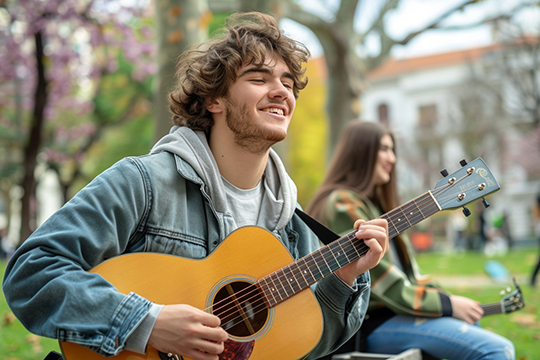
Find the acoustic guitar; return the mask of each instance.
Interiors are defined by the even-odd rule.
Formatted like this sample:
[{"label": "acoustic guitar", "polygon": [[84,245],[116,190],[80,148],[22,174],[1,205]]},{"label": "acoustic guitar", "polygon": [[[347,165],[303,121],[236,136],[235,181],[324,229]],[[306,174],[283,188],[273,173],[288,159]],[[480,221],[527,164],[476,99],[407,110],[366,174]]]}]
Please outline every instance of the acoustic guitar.
[{"label": "acoustic guitar", "polygon": [[[134,292],[158,304],[188,304],[218,316],[229,337],[220,359],[227,360],[299,359],[317,345],[323,329],[323,318],[317,301],[310,286],[333,272],[363,256],[369,249],[362,240],[357,239],[354,231],[308,255],[295,261],[278,239],[266,230],[256,227],[243,227],[230,234],[214,252],[202,260],[189,259],[171,255],[154,253],[134,253],[122,255],[108,260],[95,267],[91,272],[98,273],[123,293]],[[451,174],[443,173],[444,178],[437,183],[435,188],[381,216],[388,221],[390,239],[439,211],[458,208],[500,189],[499,185],[484,161],[478,158]],[[65,360],[86,359],[103,359],[100,355],[82,346],[69,342],[59,342]],[[149,347],[145,355],[124,351],[113,358],[125,360],[162,360],[183,358],[174,354],[166,354]]]}]

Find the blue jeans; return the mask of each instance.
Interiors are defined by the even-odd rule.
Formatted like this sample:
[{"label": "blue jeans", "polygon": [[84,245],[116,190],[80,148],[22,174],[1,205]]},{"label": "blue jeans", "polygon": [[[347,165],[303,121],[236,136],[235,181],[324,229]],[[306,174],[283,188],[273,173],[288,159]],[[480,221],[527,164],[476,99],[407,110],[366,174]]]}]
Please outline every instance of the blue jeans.
[{"label": "blue jeans", "polygon": [[468,324],[463,321],[450,317],[444,317],[431,319],[397,315],[391,318],[375,329],[366,339],[367,351],[375,353],[397,354],[411,348],[418,348],[431,355],[441,359],[456,360],[515,360],[515,354],[514,346],[508,339],[475,325]]}]

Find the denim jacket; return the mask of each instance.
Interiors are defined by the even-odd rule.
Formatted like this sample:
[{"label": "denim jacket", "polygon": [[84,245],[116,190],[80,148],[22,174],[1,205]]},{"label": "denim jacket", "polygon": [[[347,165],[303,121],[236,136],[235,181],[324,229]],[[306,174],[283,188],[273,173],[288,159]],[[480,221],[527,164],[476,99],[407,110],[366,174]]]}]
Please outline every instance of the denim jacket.
[{"label": "denim jacket", "polygon": [[[25,327],[36,334],[83,345],[104,356],[114,356],[125,348],[126,340],[147,316],[152,302],[134,293],[122,294],[100,276],[88,271],[107,259],[126,253],[139,252],[158,252],[198,259],[206,257],[235,229],[229,214],[217,210],[208,184],[185,158],[166,150],[148,155],[123,159],[97,177],[36,230],[14,254],[6,270],[3,288],[9,306]],[[323,313],[324,327],[322,338],[307,358],[316,358],[337,348],[359,329],[368,304],[369,290],[369,272],[357,279],[356,290],[350,287],[332,273],[312,287]],[[296,260],[318,249],[318,240],[297,215],[292,212],[285,227],[272,231]]]}]

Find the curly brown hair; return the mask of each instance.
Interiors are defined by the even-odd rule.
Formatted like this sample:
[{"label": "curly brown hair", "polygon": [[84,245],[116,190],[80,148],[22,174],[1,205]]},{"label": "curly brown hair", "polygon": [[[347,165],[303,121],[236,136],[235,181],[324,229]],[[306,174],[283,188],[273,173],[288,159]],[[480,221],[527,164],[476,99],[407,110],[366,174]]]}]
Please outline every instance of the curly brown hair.
[{"label": "curly brown hair", "polygon": [[264,65],[268,53],[279,54],[283,59],[294,78],[293,92],[296,99],[300,91],[307,85],[307,79],[304,75],[305,71],[303,64],[307,62],[310,54],[307,48],[302,44],[282,34],[278,26],[277,20],[272,16],[256,12],[236,13],[227,18],[224,29],[211,39],[181,54],[177,59],[176,86],[169,95],[170,109],[173,113],[172,120],[175,125],[188,127],[194,130],[201,130],[209,134],[210,129],[213,125],[213,119],[210,112],[205,108],[205,99],[214,99],[228,95],[229,86],[236,81],[236,73],[239,68],[245,65],[252,64],[259,66]]}]

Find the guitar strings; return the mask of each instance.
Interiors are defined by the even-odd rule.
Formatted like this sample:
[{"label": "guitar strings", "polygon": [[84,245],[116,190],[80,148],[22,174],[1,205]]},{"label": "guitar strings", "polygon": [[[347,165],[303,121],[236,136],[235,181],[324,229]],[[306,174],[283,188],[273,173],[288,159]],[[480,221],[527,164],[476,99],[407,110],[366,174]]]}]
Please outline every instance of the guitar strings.
[{"label": "guitar strings", "polygon": [[[220,314],[223,323],[227,324],[229,328],[230,327],[234,327],[246,320],[240,313],[231,319],[227,319],[227,317],[232,316],[240,312],[238,309],[232,308],[233,314],[228,314],[224,317],[223,314]],[[267,311],[269,308],[263,300],[261,305],[255,306],[252,310],[251,317],[263,311]],[[250,298],[244,301],[244,303],[256,297],[259,293],[256,287],[258,283],[248,286],[245,290],[249,288],[253,289],[249,292],[252,294],[256,291],[256,294]],[[278,302],[272,307],[274,307],[281,302],[288,298],[285,298]],[[367,253],[367,250],[359,255],[363,256]],[[242,295],[244,296],[249,295],[249,293]],[[365,247],[369,250],[369,248]]]},{"label": "guitar strings", "polygon": [[[252,300],[259,295],[259,292],[256,286],[252,285],[250,285],[244,289],[236,293],[235,292],[235,297],[236,301],[240,302],[241,304],[250,301],[248,300]],[[353,245],[352,250],[349,254],[345,252],[344,254],[348,259],[352,254],[354,259],[355,255],[355,251],[357,253],[358,257],[358,258],[364,255],[369,249],[365,244],[361,244],[366,248],[368,248],[362,253],[360,255]],[[262,279],[261,280],[265,279],[267,278],[272,279],[272,275],[275,274],[274,278],[275,278],[279,281],[281,286],[283,287],[283,278],[284,277],[279,275],[278,272],[283,273],[283,268],[282,270],[269,275]],[[402,205],[399,209],[406,207],[414,202],[414,206],[418,208],[418,205],[416,202],[419,198],[425,197],[425,196],[430,194],[426,193]],[[225,306],[229,303],[231,302],[232,296],[227,298],[226,298],[215,304],[211,306],[214,307],[214,312],[218,312],[216,311],[223,309],[215,306],[219,304],[219,303],[223,303],[226,302]],[[419,205],[421,206],[424,204],[428,203],[428,201],[434,205],[434,201],[430,196],[426,201],[422,201]],[[314,260],[314,263],[322,274],[320,267],[317,263],[317,261],[313,259],[315,257],[313,256],[309,256],[308,254],[309,260],[308,258],[309,261]],[[232,315],[225,312],[223,314],[219,314],[225,319],[229,316]],[[329,270],[331,269],[324,256],[322,256],[322,258]],[[304,278],[304,279],[308,285],[308,286],[304,287],[305,288],[300,287],[300,291],[308,287],[309,286],[309,282]],[[387,220],[391,223],[392,223],[392,216],[390,215]],[[303,258],[308,267],[309,267],[313,266],[310,264]],[[233,307],[232,306],[231,310],[236,313],[238,310]],[[394,224],[392,224],[398,233],[400,233],[400,232]],[[234,318],[230,320],[227,320],[227,323],[238,319]],[[274,306],[278,303],[289,297],[287,297],[284,299],[280,299],[280,301],[277,301],[275,305]],[[318,251],[327,250],[326,247],[318,250]],[[347,237],[347,236],[352,234],[348,234],[344,237],[340,239],[343,239]],[[273,280],[272,281],[274,284],[274,288],[276,288],[277,287]],[[293,291],[294,291],[293,287],[289,283],[289,285]],[[263,307],[266,310],[266,306],[264,302]],[[248,299],[242,299],[246,297],[246,296],[250,296],[249,297]],[[356,231],[353,231],[352,233],[353,236]],[[243,294],[240,293],[246,292],[247,290],[247,293]],[[437,190],[436,190],[435,192],[442,192]],[[295,279],[297,283],[298,283],[298,279]],[[235,326],[236,324],[232,325],[229,326]],[[437,208],[435,212],[439,210]],[[260,284],[260,281],[256,283]],[[243,321],[242,315],[240,315]],[[351,260],[347,263],[352,262]],[[294,274],[292,275],[296,278]],[[339,247],[343,248],[342,246]],[[355,258],[353,261],[356,260]],[[295,263],[292,264],[296,264],[296,261]],[[287,281],[284,282],[288,283]],[[239,296],[237,295],[242,294]],[[257,311],[255,314],[258,313]],[[336,261],[337,263],[337,258]],[[262,311],[264,310],[259,310]]]},{"label": "guitar strings", "polygon": [[[241,302],[245,302],[251,300],[260,293],[258,292],[256,287],[252,285],[250,287],[249,285],[246,289],[242,289],[245,291],[249,289],[249,292],[238,297],[239,292],[235,294],[236,296],[236,301],[241,300],[240,298],[247,296],[253,295],[254,291],[255,292],[257,293],[255,295],[250,297],[249,299],[240,301]],[[281,284],[283,287],[283,281],[281,281],[283,277],[278,274],[275,277]],[[357,254],[361,257],[370,249],[368,247],[363,244],[361,245],[363,245],[368,249],[361,254]],[[326,264],[329,269],[331,269],[324,256],[323,255],[323,260]],[[223,314],[219,314],[224,317],[224,320],[232,314],[229,314],[225,315],[225,313]],[[349,255],[353,254],[354,256],[354,252],[357,252],[353,246],[352,248],[352,252],[348,254]],[[231,322],[237,320],[238,317],[237,317],[230,320],[227,320],[227,322]],[[236,313],[238,311],[233,308],[232,307],[232,311]],[[267,308],[265,304],[263,304],[262,307],[263,309]],[[315,266],[316,264],[320,271],[320,267],[318,266],[316,260],[315,262]],[[272,278],[272,274],[268,276],[266,277],[268,278]],[[284,299],[279,300],[276,304],[284,300]],[[240,317],[242,321],[244,320],[241,314]],[[291,285],[289,285],[293,291],[295,291],[294,290]],[[304,289],[301,286],[299,291]],[[228,299],[227,298],[222,300],[226,301],[230,299]],[[344,254],[348,258],[347,253]],[[310,283],[304,278],[308,284]],[[231,326],[235,326],[234,322]],[[404,204],[405,207],[408,204]],[[285,271],[279,271],[282,273]],[[219,308],[214,309],[218,310]],[[260,311],[264,311],[265,310],[260,310]],[[408,203],[412,203],[412,201]],[[257,312],[255,314],[259,312],[257,310]],[[339,247],[343,248],[342,246]],[[297,278],[296,281],[298,282]],[[355,233],[354,231],[353,234]],[[337,263],[337,258],[336,261]],[[348,261],[351,262],[353,261]]]},{"label": "guitar strings", "polygon": [[[279,270],[263,278],[256,283],[249,286],[235,294],[236,296],[236,300],[244,303],[252,300],[260,294],[256,286],[257,284],[261,285],[261,288],[265,286],[260,284],[262,280],[273,277],[280,282],[283,287],[283,276],[280,276],[279,273],[284,271]],[[229,313],[225,312],[219,316],[223,316],[222,320],[226,320],[223,322],[233,322],[239,319],[239,322],[237,323],[230,324],[230,326],[234,326],[244,321],[244,319],[241,314],[232,319],[228,320],[227,317],[234,315]],[[261,311],[267,310],[266,302],[263,301],[262,307],[257,308],[252,310],[256,310],[253,315],[257,314]],[[370,249],[362,243],[366,249],[363,253],[358,254],[359,253],[355,250],[348,255],[350,255],[355,252],[361,257]],[[230,302],[231,297],[221,300],[220,302],[228,301]],[[239,311],[232,306],[232,310],[235,314]],[[278,300],[274,306],[280,302],[286,299],[288,297]],[[246,292],[248,290],[250,291],[240,296],[237,295],[242,292]],[[239,299],[247,296],[252,296],[247,299],[242,299],[242,301]],[[213,309],[216,313],[218,309],[220,310],[224,307]],[[272,281],[275,288],[279,287]],[[288,267],[295,265],[296,262],[289,265]],[[362,241],[357,239],[355,240]],[[315,281],[311,283],[315,283]],[[215,305],[219,303],[213,304]]]},{"label": "guitar strings", "polygon": [[[261,281],[267,279],[271,280],[275,288],[278,287],[271,278],[276,278],[280,283],[281,287],[285,290],[284,283],[287,283],[293,292],[293,294],[303,290],[319,280],[319,279],[311,283],[300,273],[308,286],[301,287],[296,276],[290,268],[294,265],[299,266],[298,261],[303,260],[306,265],[310,268],[314,265],[307,262],[312,261],[317,267],[320,273],[323,274],[317,261],[314,255],[320,254],[329,271],[325,276],[333,272],[331,267],[326,260],[322,252],[329,249],[328,245],[305,257],[298,260],[284,268],[264,277],[254,284],[250,285],[238,292],[234,294],[235,300],[242,305],[254,299],[261,299],[262,305],[251,316],[268,309],[264,300],[264,296],[268,293],[262,289],[263,285]],[[422,216],[420,221],[426,218],[420,209],[424,205],[429,203],[431,207],[430,211],[434,211],[429,216],[440,210],[436,205],[437,202],[431,197],[429,191],[409,201],[397,208],[380,217],[382,218],[386,216],[387,221],[392,225],[396,232],[395,237],[404,230],[400,231],[394,223],[396,221],[400,221],[400,217],[398,211],[400,211],[410,225],[405,230],[417,223],[411,224],[403,210],[408,206],[412,206],[416,207]],[[342,252],[348,260],[350,255],[353,259],[349,263],[365,255],[369,249],[363,242],[360,254],[354,246],[349,246],[347,251]],[[230,296],[217,302],[205,310],[210,312],[212,307],[216,313],[218,311],[230,304],[233,297]],[[287,280],[283,275],[286,269],[290,270],[300,290],[295,291],[292,285],[287,281],[283,282],[282,280]],[[467,175],[452,184],[448,184],[434,190],[432,194],[437,197],[456,184],[468,175]],[[244,317],[240,314],[234,318],[224,322],[231,323],[229,326],[233,327],[244,321]],[[335,241],[343,251],[341,244],[346,238],[348,241],[354,240],[348,238],[352,234],[357,241],[355,235],[356,230]],[[275,306],[292,295],[292,293],[276,302],[273,295],[275,303],[271,308]],[[227,310],[220,314],[224,320],[234,314],[227,314]],[[229,309],[235,313],[241,312],[236,308],[230,305]],[[439,204],[448,200],[450,196],[440,199]],[[333,253],[331,252],[335,259],[336,263],[342,267]],[[262,295],[256,285],[261,285]],[[233,322],[240,319],[238,323]],[[346,252],[352,249],[349,253]],[[222,305],[221,307],[215,305]]]}]

